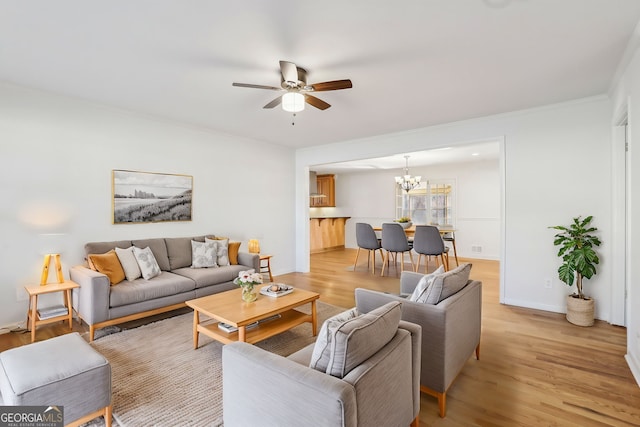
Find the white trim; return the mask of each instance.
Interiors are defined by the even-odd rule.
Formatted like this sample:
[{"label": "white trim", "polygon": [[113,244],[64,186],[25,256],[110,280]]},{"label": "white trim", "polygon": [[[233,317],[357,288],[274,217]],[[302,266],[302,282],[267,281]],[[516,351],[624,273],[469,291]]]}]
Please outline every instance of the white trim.
[{"label": "white trim", "polygon": [[500,191],[500,258],[500,283],[499,302],[503,304],[505,303],[506,286],[505,282],[507,261],[506,238],[506,153],[506,137],[503,135],[499,140],[499,169]]},{"label": "white trim", "polygon": [[608,95],[611,97],[618,86],[634,56],[635,52],[640,46],[640,22],[638,22],[625,48],[623,55],[616,68],[616,70],[609,86]]},{"label": "white trim", "polygon": [[638,385],[640,385],[640,363],[635,359],[631,353],[627,353],[625,356],[625,359]]},{"label": "white trim", "polygon": [[611,245],[612,255],[610,313],[610,323],[616,325],[627,326],[626,315],[626,283],[628,279],[626,258],[628,253],[627,243],[626,217],[627,213],[626,198],[628,182],[625,182],[626,176],[625,130],[623,126],[627,121],[628,115],[628,103],[625,102],[618,110],[613,120],[611,143],[612,157],[612,189],[611,193],[612,215],[612,234]]}]

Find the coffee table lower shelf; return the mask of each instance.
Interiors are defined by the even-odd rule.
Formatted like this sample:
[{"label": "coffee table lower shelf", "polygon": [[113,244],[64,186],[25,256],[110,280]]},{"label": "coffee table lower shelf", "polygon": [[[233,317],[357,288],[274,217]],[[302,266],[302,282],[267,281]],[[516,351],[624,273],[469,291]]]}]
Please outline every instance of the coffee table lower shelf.
[{"label": "coffee table lower shelf", "polygon": [[197,332],[208,336],[222,343],[226,344],[238,341],[244,341],[248,343],[255,343],[291,329],[306,322],[313,324],[313,315],[304,313],[297,310],[291,310],[280,313],[281,317],[277,319],[269,320],[250,329],[246,329],[244,340],[240,339],[240,330],[228,333],[222,330],[218,326],[219,322],[207,323],[199,323],[196,328]]}]

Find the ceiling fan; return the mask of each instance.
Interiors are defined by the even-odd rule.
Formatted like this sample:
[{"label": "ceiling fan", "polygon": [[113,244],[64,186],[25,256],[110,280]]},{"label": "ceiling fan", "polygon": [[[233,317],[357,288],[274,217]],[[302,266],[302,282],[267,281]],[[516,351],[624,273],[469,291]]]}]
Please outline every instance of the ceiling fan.
[{"label": "ceiling fan", "polygon": [[352,88],[352,83],[349,79],[330,81],[312,84],[307,84],[307,71],[291,62],[285,61],[280,61],[281,81],[280,87],[233,82],[232,86],[272,90],[286,92],[281,96],[279,96],[264,106],[263,108],[273,108],[278,105],[282,104],[284,111],[295,112],[303,111],[305,102],[321,110],[328,109],[331,105],[309,93],[316,92],[338,90]]}]

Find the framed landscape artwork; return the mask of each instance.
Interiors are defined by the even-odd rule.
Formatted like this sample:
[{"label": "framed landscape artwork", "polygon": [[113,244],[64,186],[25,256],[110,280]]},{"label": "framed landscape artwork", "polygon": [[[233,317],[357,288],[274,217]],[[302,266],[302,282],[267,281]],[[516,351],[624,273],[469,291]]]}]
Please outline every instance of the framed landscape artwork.
[{"label": "framed landscape artwork", "polygon": [[121,170],[112,170],[112,218],[114,224],[159,222],[172,221],[192,221],[192,201],[193,177],[188,175],[167,174]]}]

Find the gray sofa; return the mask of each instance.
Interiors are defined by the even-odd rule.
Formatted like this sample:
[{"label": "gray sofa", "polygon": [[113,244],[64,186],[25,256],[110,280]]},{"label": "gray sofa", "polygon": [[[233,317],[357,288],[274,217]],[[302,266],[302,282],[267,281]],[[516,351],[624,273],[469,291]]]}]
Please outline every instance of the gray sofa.
[{"label": "gray sofa", "polygon": [[147,280],[141,278],[111,286],[108,277],[83,265],[73,266],[70,271],[70,279],[81,286],[73,290],[73,306],[80,318],[88,324],[90,329],[89,336],[91,342],[94,338],[95,330],[101,328],[177,309],[185,306],[184,301],[236,288],[233,282],[239,272],[249,269],[259,270],[259,254],[238,252],[238,264],[214,268],[191,268],[192,260],[191,240],[204,241],[205,235],[196,237],[160,238],[103,242],[92,242],[85,245],[85,254],[103,254],[117,247],[124,249],[133,246],[151,249],[161,271],[160,275]]},{"label": "gray sofa", "polygon": [[[359,288],[355,290],[356,306],[359,312],[366,313],[391,301],[398,301],[402,303],[402,319],[419,325],[422,329],[422,347],[421,390],[437,398],[440,416],[444,417],[446,413],[446,394],[452,383],[474,352],[479,361],[479,354],[481,330],[482,286],[481,281],[469,280],[462,289],[434,305],[409,301],[405,297]],[[400,291],[401,295],[411,294],[423,276],[422,274],[404,271],[401,275]]]},{"label": "gray sofa", "polygon": [[[225,426],[331,426],[349,427],[364,426],[417,426],[420,407],[419,378],[420,374],[421,328],[413,323],[401,321],[399,312],[391,337],[378,326],[343,323],[342,334],[357,342],[350,345],[334,343],[330,347],[337,353],[328,364],[333,366],[353,359],[353,367],[340,374],[321,371],[310,367],[315,344],[310,345],[286,358],[246,343],[238,342],[225,345],[222,352],[223,372],[223,410]],[[394,324],[386,319],[384,328],[390,328]],[[358,334],[370,334],[368,338],[356,338]],[[366,353],[374,347],[377,351]],[[338,332],[332,336],[337,340]]]}]

